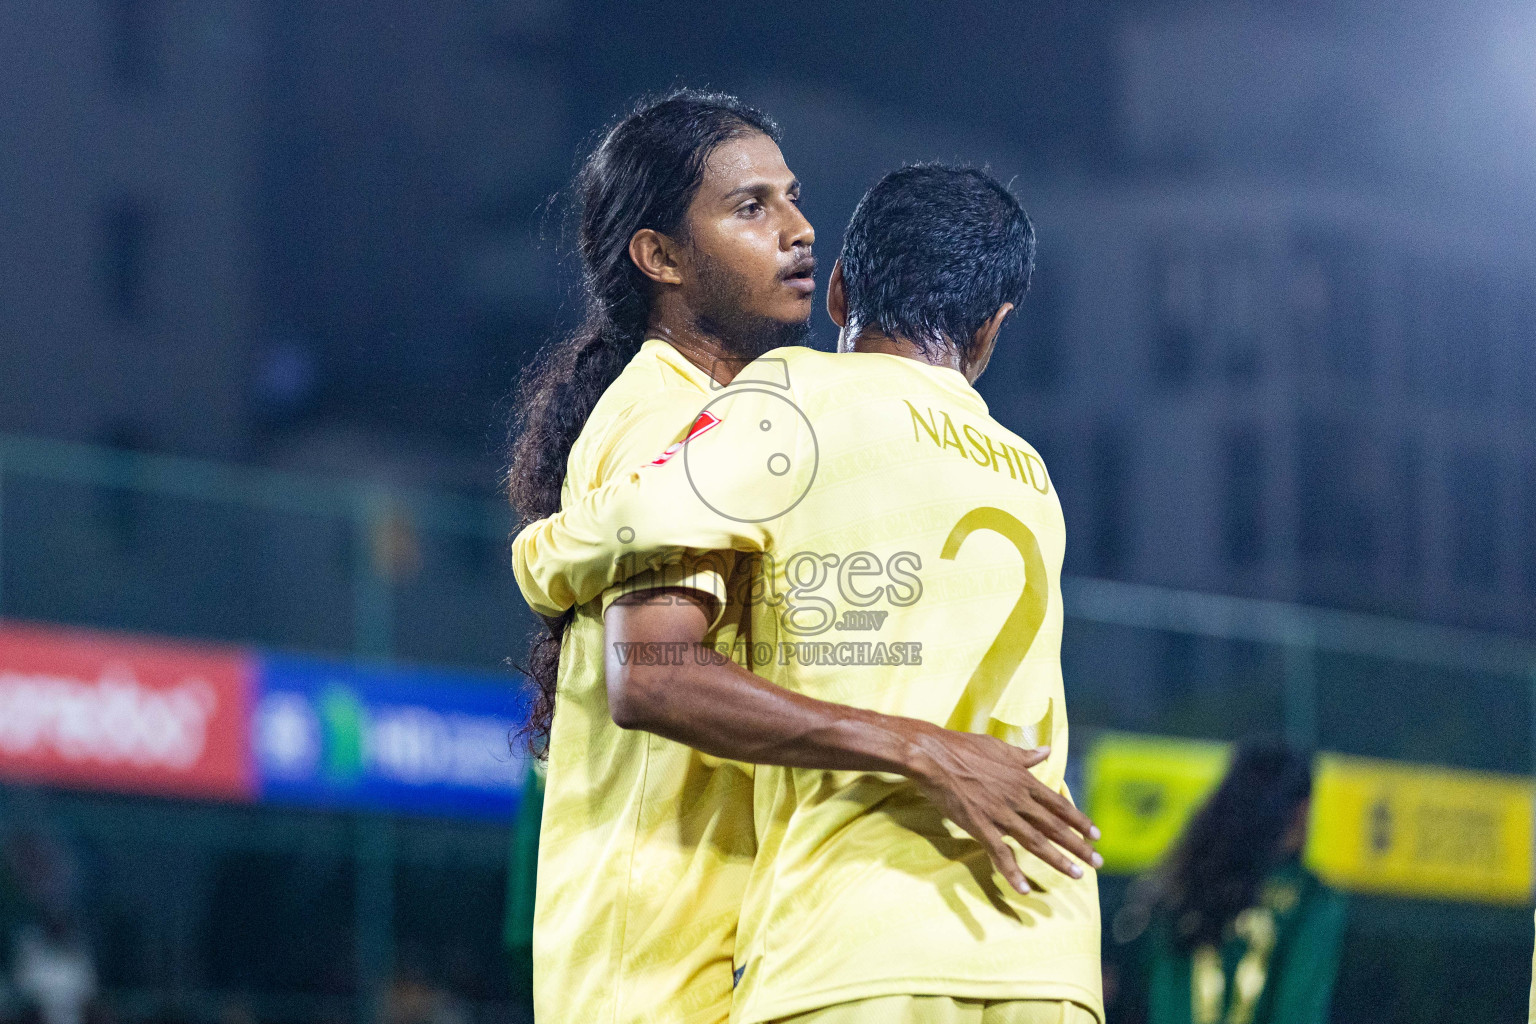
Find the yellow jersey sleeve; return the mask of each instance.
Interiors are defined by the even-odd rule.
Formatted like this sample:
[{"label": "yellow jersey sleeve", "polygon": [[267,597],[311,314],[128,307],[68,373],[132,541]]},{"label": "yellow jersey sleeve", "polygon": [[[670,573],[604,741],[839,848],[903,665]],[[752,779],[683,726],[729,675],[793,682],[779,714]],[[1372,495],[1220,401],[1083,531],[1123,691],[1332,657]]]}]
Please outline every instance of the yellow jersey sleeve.
[{"label": "yellow jersey sleeve", "polygon": [[[513,542],[513,566],[520,586],[537,612],[553,614],[597,598],[610,588],[645,573],[650,586],[691,585],[708,593],[716,578],[729,578],[729,565],[714,564],[719,552],[767,550],[773,523],[803,499],[816,473],[818,450],[814,431],[787,389],[752,381],[726,389],[696,419],[687,439],[558,513],[525,528]],[[659,582],[672,579],[701,579],[708,585]]]},{"label": "yellow jersey sleeve", "polygon": [[[631,403],[611,418],[623,426],[602,436],[600,449],[584,461],[591,466],[589,477],[580,478],[573,459],[563,494],[562,507],[569,507],[578,501],[573,495],[589,495],[655,457],[659,438],[675,439],[680,437],[678,410],[672,402],[659,401],[649,406],[642,402]],[[578,602],[568,587],[565,578],[556,573],[533,571],[534,562],[520,554],[523,538],[532,530],[530,525],[514,542],[513,568],[520,590],[531,609],[539,615],[553,617],[596,597],[600,591],[593,591]],[[554,558],[549,564],[558,564],[559,548],[551,550],[547,544],[539,553]],[[713,594],[716,588],[715,580],[701,579],[699,588]],[[561,534],[559,540],[573,544],[581,544],[579,534]],[[635,590],[646,588],[647,580],[637,579],[630,586]],[[723,590],[723,579],[717,587]]]},{"label": "yellow jersey sleeve", "polygon": [[612,603],[621,597],[641,591],[668,588],[682,588],[697,592],[708,599],[710,620],[706,632],[712,632],[720,626],[727,604],[727,581],[730,576],[730,564],[734,564],[734,554],[722,553],[729,562],[723,571],[712,564],[692,565],[674,564],[643,572],[605,590],[601,595],[601,610],[605,614]]}]

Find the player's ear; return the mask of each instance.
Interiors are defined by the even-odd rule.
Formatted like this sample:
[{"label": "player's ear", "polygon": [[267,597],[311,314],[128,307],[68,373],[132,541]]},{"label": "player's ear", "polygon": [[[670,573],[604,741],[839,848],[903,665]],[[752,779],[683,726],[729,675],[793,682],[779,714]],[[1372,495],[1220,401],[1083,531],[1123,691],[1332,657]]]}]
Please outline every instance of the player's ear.
[{"label": "player's ear", "polygon": [[1004,321],[1014,308],[1014,304],[1006,302],[975,332],[963,372],[970,382],[974,383],[984,371],[994,349],[997,336]]},{"label": "player's ear", "polygon": [[828,285],[826,305],[829,316],[840,329],[846,327],[848,318],[847,311],[847,300],[841,258],[838,258],[834,264]]},{"label": "player's ear", "polygon": [[648,227],[635,232],[629,243],[629,254],[632,261],[646,277],[659,284],[680,285],[682,281],[679,246],[671,237]]}]

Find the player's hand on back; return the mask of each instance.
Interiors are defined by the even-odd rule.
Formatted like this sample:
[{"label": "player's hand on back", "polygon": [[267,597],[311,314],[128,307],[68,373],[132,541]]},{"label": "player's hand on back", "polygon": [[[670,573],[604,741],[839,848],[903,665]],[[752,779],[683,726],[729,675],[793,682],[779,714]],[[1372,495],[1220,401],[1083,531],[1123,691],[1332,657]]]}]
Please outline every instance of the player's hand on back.
[{"label": "player's hand on back", "polygon": [[910,776],[930,800],[953,822],[983,845],[998,870],[1020,894],[1032,891],[1014,853],[1003,840],[1006,835],[1058,871],[1080,878],[1084,870],[1073,857],[1099,868],[1103,862],[1090,841],[1098,838],[1098,829],[1068,800],[1042,783],[1028,770],[1046,759],[1050,748],[1022,749],[986,735],[954,731],[934,726],[920,730],[914,738],[916,764]]}]

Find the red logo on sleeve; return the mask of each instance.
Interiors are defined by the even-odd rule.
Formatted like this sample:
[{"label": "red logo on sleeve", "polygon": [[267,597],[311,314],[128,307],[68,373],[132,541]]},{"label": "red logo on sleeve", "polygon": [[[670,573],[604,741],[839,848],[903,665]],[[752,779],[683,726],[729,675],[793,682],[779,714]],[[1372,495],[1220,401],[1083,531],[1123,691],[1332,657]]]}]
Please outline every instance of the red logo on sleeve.
[{"label": "red logo on sleeve", "polygon": [[663,453],[648,465],[655,466],[663,465],[679,452],[685,444],[713,428],[722,422],[722,418],[707,410],[699,415],[683,439],[665,449]]}]

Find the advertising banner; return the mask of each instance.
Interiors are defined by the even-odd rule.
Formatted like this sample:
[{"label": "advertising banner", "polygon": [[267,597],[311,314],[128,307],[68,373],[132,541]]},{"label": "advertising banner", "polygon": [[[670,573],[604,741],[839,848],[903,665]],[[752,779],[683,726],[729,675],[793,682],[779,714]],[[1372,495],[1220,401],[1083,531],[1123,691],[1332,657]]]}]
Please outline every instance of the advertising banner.
[{"label": "advertising banner", "polygon": [[1321,877],[1342,888],[1417,897],[1524,904],[1531,896],[1533,867],[1533,784],[1530,778],[1417,765],[1324,753],[1317,758],[1308,862]]},{"label": "advertising banner", "polygon": [[508,741],[527,717],[523,702],[504,678],[471,681],[463,676],[281,656],[260,658],[253,738],[260,797],[266,801],[304,805],[507,818],[514,814],[526,768],[520,749]]},{"label": "advertising banner", "polygon": [[86,630],[0,623],[0,779],[158,795],[246,800],[255,795],[248,736],[252,659],[238,651],[126,638]]},{"label": "advertising banner", "polygon": [[[516,811],[527,766],[515,733],[527,719],[526,701],[510,678],[295,657],[9,622],[0,624],[0,781],[174,797],[509,820]],[[1316,762],[1307,862],[1319,875],[1340,888],[1416,897],[1517,903],[1529,899],[1533,881],[1533,783],[1531,779],[1323,753]],[[1105,732],[1090,747],[1086,761],[1085,807],[1104,833],[1099,846],[1109,872],[1140,872],[1155,866],[1224,773],[1231,752],[1227,744]]]},{"label": "advertising banner", "polygon": [[[1536,855],[1533,827],[1536,821],[1536,786],[1530,778],[1324,753],[1316,757],[1306,864],[1322,878],[1340,889],[1420,898],[1522,904],[1530,899]],[[1222,778],[1230,749],[1224,744],[1112,733],[1100,736],[1088,753],[1086,809],[1105,836],[1098,846],[1107,872],[1130,873],[1152,869],[1177,839],[1188,820]]]},{"label": "advertising banner", "polygon": [[1118,733],[1101,734],[1088,752],[1086,810],[1104,835],[1096,847],[1105,860],[1106,873],[1135,873],[1154,867],[1182,831],[1187,821],[1219,782],[1227,766],[1230,751],[1227,744]]}]

